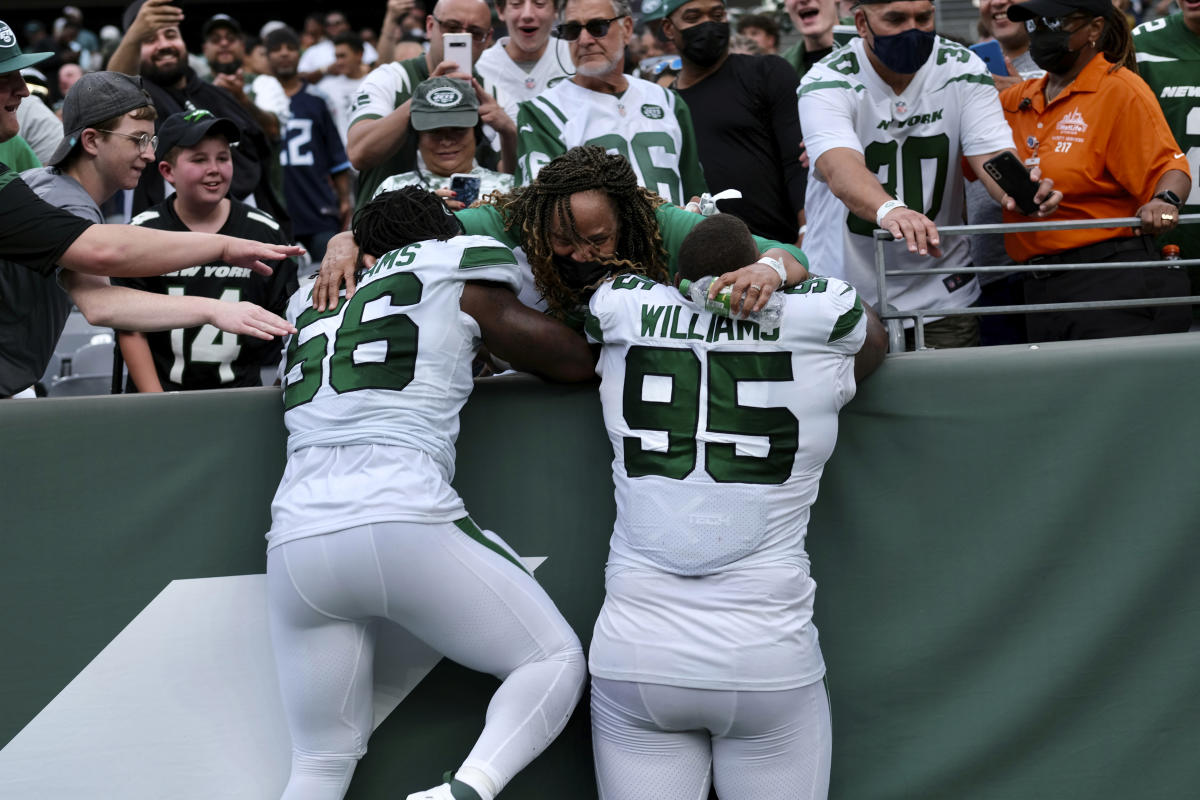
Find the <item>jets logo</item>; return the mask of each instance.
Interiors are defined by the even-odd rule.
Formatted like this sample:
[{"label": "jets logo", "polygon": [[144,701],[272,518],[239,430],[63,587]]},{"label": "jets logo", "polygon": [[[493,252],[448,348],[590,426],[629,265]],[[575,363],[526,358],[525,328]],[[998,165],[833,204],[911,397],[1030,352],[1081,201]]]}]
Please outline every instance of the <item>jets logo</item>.
[{"label": "jets logo", "polygon": [[16,38],[11,29],[6,23],[0,22],[0,46],[7,47],[13,46],[16,42]]},{"label": "jets logo", "polygon": [[431,105],[441,108],[449,108],[455,106],[462,100],[463,96],[459,90],[449,87],[443,87],[427,93],[426,99]]},{"label": "jets logo", "polygon": [[195,109],[185,114],[183,119],[190,123],[194,123],[214,116],[211,112],[205,109]]},{"label": "jets logo", "polygon": [[660,120],[664,118],[665,112],[661,106],[653,104],[645,104],[641,106],[641,113],[647,118],[655,120]]}]

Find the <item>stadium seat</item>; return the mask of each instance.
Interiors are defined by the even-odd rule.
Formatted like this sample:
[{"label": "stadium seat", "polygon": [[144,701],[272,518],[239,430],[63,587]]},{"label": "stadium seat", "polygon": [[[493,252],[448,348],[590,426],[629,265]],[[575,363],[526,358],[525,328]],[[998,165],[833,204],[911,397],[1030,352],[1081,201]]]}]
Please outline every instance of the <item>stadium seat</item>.
[{"label": "stadium seat", "polygon": [[75,375],[56,379],[47,386],[47,397],[69,397],[110,394],[111,390],[111,374],[103,375]]}]

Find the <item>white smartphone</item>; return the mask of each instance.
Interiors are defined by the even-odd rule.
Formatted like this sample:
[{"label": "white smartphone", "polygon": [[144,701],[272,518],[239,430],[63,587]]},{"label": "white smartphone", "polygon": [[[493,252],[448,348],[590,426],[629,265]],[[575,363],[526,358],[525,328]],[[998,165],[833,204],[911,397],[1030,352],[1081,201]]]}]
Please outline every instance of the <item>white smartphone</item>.
[{"label": "white smartphone", "polygon": [[469,74],[473,68],[472,49],[472,37],[470,33],[443,33],[443,60],[456,63],[461,71]]}]

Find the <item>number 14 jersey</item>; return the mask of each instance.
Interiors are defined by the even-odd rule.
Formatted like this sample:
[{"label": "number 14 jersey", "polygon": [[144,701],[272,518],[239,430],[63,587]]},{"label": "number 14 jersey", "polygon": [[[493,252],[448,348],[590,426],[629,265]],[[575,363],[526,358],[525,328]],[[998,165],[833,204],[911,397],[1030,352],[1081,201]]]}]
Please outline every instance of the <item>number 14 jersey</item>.
[{"label": "number 14 jersey", "polygon": [[311,307],[311,286],[292,295],[287,315],[299,331],[288,338],[283,379],[288,465],[272,506],[273,525],[268,537],[270,547],[295,539],[377,521],[447,522],[466,516],[464,505],[452,488],[459,414],[473,388],[471,365],[480,335],[478,323],[459,306],[465,280],[496,282],[517,290],[521,277],[511,250],[488,236],[459,236],[446,241],[430,240],[413,243],[384,255],[361,278],[355,297],[321,313]]}]

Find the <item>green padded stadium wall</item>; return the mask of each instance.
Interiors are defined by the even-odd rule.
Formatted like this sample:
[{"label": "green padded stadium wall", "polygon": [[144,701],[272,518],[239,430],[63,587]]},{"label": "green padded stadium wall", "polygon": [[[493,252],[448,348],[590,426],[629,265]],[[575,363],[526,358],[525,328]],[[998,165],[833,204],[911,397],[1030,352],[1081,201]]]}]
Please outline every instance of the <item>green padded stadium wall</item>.
[{"label": "green padded stadium wall", "polygon": [[[835,736],[832,797],[836,800],[1025,800],[1029,798],[1175,800],[1200,794],[1200,445],[1200,335],[892,356],[843,413],[838,447],[825,475],[809,533],[822,644],[829,669]],[[0,495],[5,517],[0,543],[0,742],[10,742],[173,580],[262,573],[269,502],[283,465],[284,436],[277,392],[265,389],[173,395],[0,402],[0,437],[6,462]],[[524,555],[546,558],[536,573],[586,643],[602,596],[603,565],[612,517],[610,455],[594,387],[554,387],[521,377],[480,382],[463,415],[456,483],[479,525],[496,530]],[[434,784],[467,753],[496,682],[442,661],[378,729],[351,785],[350,798],[392,798]],[[503,795],[530,799],[594,797],[585,703],[566,731]],[[0,797],[53,796],[36,790],[5,791],[27,765],[0,752]],[[138,754],[130,753],[128,797],[155,796],[154,787],[138,785]]]}]

